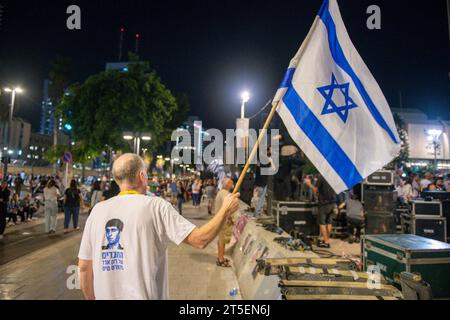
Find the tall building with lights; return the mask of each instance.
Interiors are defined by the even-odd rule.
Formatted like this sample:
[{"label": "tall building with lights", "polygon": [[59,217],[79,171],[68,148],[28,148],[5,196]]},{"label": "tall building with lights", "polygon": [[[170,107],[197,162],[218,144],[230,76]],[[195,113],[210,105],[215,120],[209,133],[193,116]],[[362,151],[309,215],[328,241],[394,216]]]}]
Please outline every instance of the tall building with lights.
[{"label": "tall building with lights", "polygon": [[49,88],[50,80],[45,79],[43,86],[43,97],[41,107],[41,111],[40,132],[41,134],[50,135],[53,133],[54,123],[54,107],[52,102],[49,96]]},{"label": "tall building with lights", "polygon": [[[43,86],[43,97],[41,107],[41,115],[40,128],[39,133],[46,135],[53,135],[53,131],[55,124],[55,116],[54,118],[55,107],[49,95],[49,86],[52,82],[50,80],[46,79]],[[60,117],[57,122],[58,130],[63,130],[63,121]]]}]

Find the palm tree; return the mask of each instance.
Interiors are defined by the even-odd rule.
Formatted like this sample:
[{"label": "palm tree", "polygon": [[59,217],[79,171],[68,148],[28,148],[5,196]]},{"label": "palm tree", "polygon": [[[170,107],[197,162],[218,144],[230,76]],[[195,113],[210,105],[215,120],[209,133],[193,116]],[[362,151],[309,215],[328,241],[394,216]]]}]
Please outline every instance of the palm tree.
[{"label": "palm tree", "polygon": [[[58,123],[60,116],[60,114],[57,107],[63,97],[65,91],[69,84],[72,71],[72,62],[70,58],[60,57],[58,56],[55,60],[51,62],[51,66],[49,74],[50,83],[49,90],[49,96],[51,100],[54,105],[54,117],[53,140],[53,145],[56,149],[58,143],[57,139],[58,127]],[[54,164],[54,174],[56,171],[56,167]]]}]

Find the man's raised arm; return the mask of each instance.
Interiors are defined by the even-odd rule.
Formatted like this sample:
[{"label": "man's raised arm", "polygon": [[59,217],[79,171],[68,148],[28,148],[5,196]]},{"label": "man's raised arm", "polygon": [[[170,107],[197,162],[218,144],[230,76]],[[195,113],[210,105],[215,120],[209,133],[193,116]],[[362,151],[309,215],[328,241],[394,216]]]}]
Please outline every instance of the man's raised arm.
[{"label": "man's raised arm", "polygon": [[199,228],[194,229],[184,241],[185,243],[190,245],[196,248],[203,249],[217,236],[227,218],[233,213],[238,210],[239,206],[239,198],[240,194],[231,194],[224,198],[222,206],[215,216],[206,224]]}]

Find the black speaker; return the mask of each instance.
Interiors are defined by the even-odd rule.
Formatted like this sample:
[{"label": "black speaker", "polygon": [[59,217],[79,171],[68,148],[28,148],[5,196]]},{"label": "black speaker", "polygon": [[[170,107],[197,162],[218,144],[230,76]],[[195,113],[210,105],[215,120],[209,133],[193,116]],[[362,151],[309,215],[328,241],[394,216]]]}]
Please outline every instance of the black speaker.
[{"label": "black speaker", "polygon": [[393,213],[396,207],[397,201],[397,196],[395,192],[390,190],[371,190],[369,189],[364,191],[363,196],[364,206],[365,210],[374,213]]},{"label": "black speaker", "polygon": [[365,230],[365,234],[369,235],[384,234],[396,234],[396,225],[395,218],[393,214],[381,214],[377,212],[367,212],[366,219]]},{"label": "black speaker", "polygon": [[440,201],[425,201],[413,200],[411,203],[411,213],[413,216],[432,217],[442,217],[442,205]]},{"label": "black speaker", "polygon": [[415,224],[415,234],[421,236],[436,240],[443,242],[447,242],[446,235],[447,231],[445,218],[432,218],[430,219],[416,219]]}]

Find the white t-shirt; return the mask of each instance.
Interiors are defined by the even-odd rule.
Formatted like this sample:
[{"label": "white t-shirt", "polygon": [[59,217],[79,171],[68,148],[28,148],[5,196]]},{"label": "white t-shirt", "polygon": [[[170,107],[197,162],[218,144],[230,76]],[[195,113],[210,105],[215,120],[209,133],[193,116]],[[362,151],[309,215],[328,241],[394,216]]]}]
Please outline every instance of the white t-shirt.
[{"label": "white t-shirt", "polygon": [[422,190],[428,187],[431,182],[430,180],[424,178],[424,180],[423,178],[420,182],[420,186]]},{"label": "white t-shirt", "polygon": [[404,186],[400,186],[396,189],[399,197],[405,198],[405,200],[408,200],[413,197],[413,189],[411,184],[405,184]]},{"label": "white t-shirt", "polygon": [[194,183],[192,186],[192,193],[195,194],[199,194],[200,190],[200,188],[199,184]]},{"label": "white t-shirt", "polygon": [[106,201],[100,202],[94,207],[86,223],[78,256],[81,260],[93,260],[94,286],[94,293],[97,300],[113,300],[117,299],[126,300],[153,300],[168,299],[168,277],[167,248],[170,242],[179,245],[194,230],[195,226],[179,214],[169,202],[158,197],[153,197],[132,194],[116,196]]},{"label": "white t-shirt", "polygon": [[46,187],[45,187],[43,192],[45,201],[46,200],[53,201],[57,201],[57,200],[60,195],[60,193],[58,189],[55,186],[50,188]]}]

